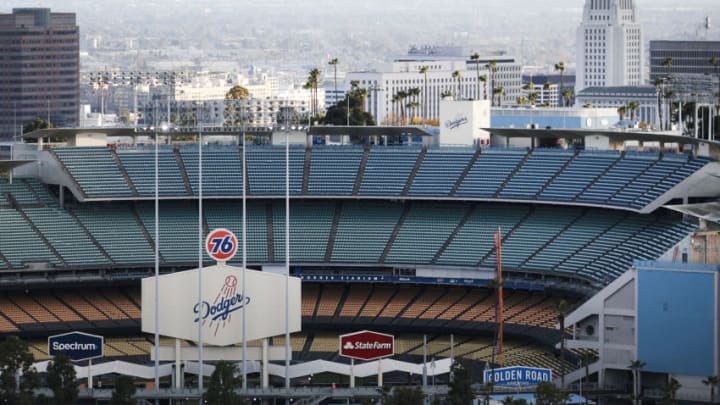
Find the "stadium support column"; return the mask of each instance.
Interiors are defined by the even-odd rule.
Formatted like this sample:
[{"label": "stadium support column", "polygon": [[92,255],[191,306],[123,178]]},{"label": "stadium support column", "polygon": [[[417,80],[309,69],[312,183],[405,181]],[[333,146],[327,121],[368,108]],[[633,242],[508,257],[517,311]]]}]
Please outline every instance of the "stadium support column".
[{"label": "stadium support column", "polygon": [[383,378],[382,363],[382,359],[378,359],[378,376],[377,383],[378,381],[378,386],[380,389],[383,385]]},{"label": "stadium support column", "polygon": [[268,366],[269,368],[268,351],[268,338],[263,338],[262,341],[262,388],[265,389],[269,388],[269,373]]},{"label": "stadium support column", "polygon": [[182,389],[181,359],[181,344],[180,339],[175,339],[175,388]]},{"label": "stadium support column", "polygon": [[354,358],[351,358],[350,369],[350,379],[349,384],[350,388],[355,388],[355,373]]},{"label": "stadium support column", "polygon": [[423,371],[422,380],[422,385],[423,387],[427,387],[427,336],[423,334],[423,364],[422,373]]}]

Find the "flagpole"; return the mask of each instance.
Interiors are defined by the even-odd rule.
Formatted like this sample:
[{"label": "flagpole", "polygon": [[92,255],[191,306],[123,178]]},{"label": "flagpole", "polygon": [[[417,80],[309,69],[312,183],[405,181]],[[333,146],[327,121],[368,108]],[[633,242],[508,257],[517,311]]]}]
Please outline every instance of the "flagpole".
[{"label": "flagpole", "polygon": [[285,221],[285,265],[286,269],[285,290],[285,384],[286,388],[290,389],[290,378],[289,374],[290,358],[291,354],[290,349],[289,316],[289,300],[290,254],[290,203],[289,196],[290,192],[289,161],[289,112],[286,108],[286,114],[285,118],[286,126],[286,153],[285,155],[286,163],[285,167],[286,171],[285,175],[286,185],[285,205],[286,210]]},{"label": "flagpole", "polygon": [[[154,288],[155,296],[155,339],[154,352],[155,356],[154,367],[154,378],[155,390],[159,390],[159,248],[160,244],[159,221],[159,142],[157,130],[157,104],[154,102],[155,115],[154,113],[155,123],[154,127],[155,143],[154,170],[154,182],[155,190],[154,207],[155,219],[154,223],[155,243],[155,284]],[[156,404],[159,402],[156,400]]]},{"label": "flagpole", "polygon": [[[246,160],[245,156],[246,150],[245,120],[243,116],[242,121],[242,188],[243,186],[242,195],[242,294],[243,300],[246,300],[246,278],[247,256],[247,244],[246,219],[247,215],[246,186]],[[246,348],[247,344],[246,325],[246,305],[242,305],[242,310],[242,367],[242,387],[247,395],[247,353]]]},{"label": "flagpole", "polygon": [[[198,308],[202,308],[202,283],[203,261],[203,228],[202,213],[203,205],[202,156],[202,110],[200,113],[200,121],[198,125],[198,215]],[[203,402],[203,344],[202,321],[198,314],[198,361],[199,365],[198,374],[198,387],[201,405]]]}]

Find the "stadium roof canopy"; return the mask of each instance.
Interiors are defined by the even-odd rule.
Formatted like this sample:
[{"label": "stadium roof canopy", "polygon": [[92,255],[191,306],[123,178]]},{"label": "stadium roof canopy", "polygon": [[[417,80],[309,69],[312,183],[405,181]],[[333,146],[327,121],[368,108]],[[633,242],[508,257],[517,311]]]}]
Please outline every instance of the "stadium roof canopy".
[{"label": "stadium roof canopy", "polygon": [[703,143],[711,143],[720,146],[720,142],[664,133],[659,133],[640,131],[595,130],[589,129],[537,129],[515,128],[483,128],[495,135],[511,138],[527,138],[550,139],[562,138],[571,139],[583,138],[589,136],[606,136],[612,140],[621,141],[632,141],[653,142],[687,144],[696,145]]},{"label": "stadium roof canopy", "polygon": [[711,222],[720,223],[720,202],[708,202],[710,203],[705,203],[681,205],[671,205],[665,207],[667,208],[688,215]]},{"label": "stadium roof canopy", "polygon": [[409,126],[313,126],[308,129],[308,135],[343,135],[360,136],[364,137],[381,135],[382,136],[420,136],[429,137],[434,135],[419,127]]},{"label": "stadium roof canopy", "polygon": [[33,160],[0,160],[0,170],[9,170],[34,162]]}]

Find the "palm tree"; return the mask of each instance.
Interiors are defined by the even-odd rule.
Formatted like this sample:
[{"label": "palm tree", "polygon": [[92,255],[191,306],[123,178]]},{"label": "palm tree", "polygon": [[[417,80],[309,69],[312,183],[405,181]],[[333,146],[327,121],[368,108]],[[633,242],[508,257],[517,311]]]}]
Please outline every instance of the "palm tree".
[{"label": "palm tree", "polygon": [[535,105],[539,96],[539,94],[538,93],[533,91],[534,92],[530,92],[527,97],[529,102],[532,106],[536,106]]},{"label": "palm tree", "polygon": [[562,95],[564,92],[564,76],[565,66],[563,61],[561,61],[554,65],[554,67],[555,71],[559,71],[560,73],[560,78],[561,86],[560,91]]},{"label": "palm tree", "polygon": [[523,105],[528,104],[529,101],[527,97],[523,96],[521,96],[517,98],[516,101],[518,105]]},{"label": "palm tree", "polygon": [[428,119],[428,87],[427,82],[428,84],[427,73],[430,68],[426,65],[419,68],[419,73],[424,75],[424,79],[423,102],[423,119],[426,120]]},{"label": "palm tree", "polygon": [[720,377],[716,376],[708,376],[707,379],[703,380],[702,383],[710,387],[710,402],[713,403],[715,402],[715,386],[719,384],[720,382]]},{"label": "palm tree", "polygon": [[396,93],[396,95],[400,106],[401,118],[401,125],[405,125],[405,105],[404,100],[408,97],[408,93],[405,91],[401,90]]},{"label": "palm tree", "polygon": [[560,335],[561,353],[560,357],[561,363],[561,387],[565,387],[565,316],[571,309],[570,305],[566,300],[562,299],[556,304],[554,309],[557,312],[559,328]]},{"label": "palm tree", "polygon": [[397,126],[397,114],[396,105],[400,100],[400,99],[397,93],[392,96],[391,100],[393,107],[393,114],[392,118],[393,120],[392,124]]},{"label": "palm tree", "polygon": [[[495,91],[495,77],[498,69],[496,60],[492,60],[487,63],[485,67],[490,71],[490,87],[493,91],[493,95]],[[494,97],[491,101],[491,106],[494,106]]]},{"label": "palm tree", "polygon": [[630,101],[628,104],[627,108],[630,113],[630,117],[631,121],[635,121],[635,116],[636,112],[639,108],[639,103],[636,101]]},{"label": "palm tree", "polygon": [[475,99],[479,99],[480,97],[480,83],[479,62],[480,56],[478,53],[474,53],[470,55],[470,59],[475,62],[476,78],[476,88]]},{"label": "palm tree", "polygon": [[647,364],[639,360],[633,360],[628,367],[632,371],[633,375],[633,399],[636,405],[638,405],[641,395],[641,369]]},{"label": "palm tree", "polygon": [[566,107],[570,108],[571,107],[570,103],[571,105],[572,98],[574,95],[573,91],[570,89],[564,89],[562,93],[565,103]]},{"label": "palm tree", "polygon": [[623,105],[617,108],[618,115],[620,116],[620,121],[624,121],[625,114],[627,113],[627,106]]},{"label": "palm tree", "polygon": [[315,68],[309,72],[308,79],[303,88],[309,89],[311,93],[311,114],[313,117],[317,117],[318,110],[317,101],[317,91],[320,73],[319,69]]},{"label": "palm tree", "polygon": [[658,99],[658,110],[659,126],[660,130],[664,130],[663,121],[663,108],[664,86],[665,78],[655,78],[654,84],[657,89]]},{"label": "palm tree", "polygon": [[333,66],[334,70],[334,96],[336,100],[337,98],[337,66],[339,62],[338,58],[334,58],[327,63],[332,66]]},{"label": "palm tree", "polygon": [[676,396],[677,392],[682,386],[676,378],[671,378],[669,382],[663,388],[663,399],[671,405],[676,405]]},{"label": "palm tree", "polygon": [[505,93],[504,88],[505,87],[501,85],[493,89],[493,94],[498,96],[498,102],[497,104],[500,108],[502,105],[502,97]]},{"label": "palm tree", "polygon": [[458,90],[456,95],[456,99],[459,100],[462,98],[461,93],[461,83],[462,75],[460,71],[456,70],[452,72],[452,78],[456,80],[457,80]]},{"label": "palm tree", "polygon": [[[664,90],[664,83],[669,81],[670,75],[670,70],[672,66],[674,60],[670,57],[665,57],[662,62],[661,65],[666,68],[666,76],[665,76],[662,88],[663,90],[663,94],[662,96],[663,100],[667,98],[665,93]],[[664,129],[668,127],[663,124],[665,123],[661,121],[661,129]],[[662,106],[663,108],[664,106],[664,102]],[[670,117],[666,118],[669,120]]]},{"label": "palm tree", "polygon": [[419,107],[420,103],[418,102],[418,98],[420,93],[420,89],[416,87],[408,89],[408,95],[410,98],[408,105],[411,113],[410,120],[411,124],[415,117],[415,110]]},{"label": "palm tree", "polygon": [[483,95],[483,99],[486,100],[487,100],[488,95],[486,94],[488,93],[487,90],[488,86],[487,81],[488,83],[488,78],[487,74],[482,74],[484,75],[479,76],[479,81],[483,82],[484,90]]}]

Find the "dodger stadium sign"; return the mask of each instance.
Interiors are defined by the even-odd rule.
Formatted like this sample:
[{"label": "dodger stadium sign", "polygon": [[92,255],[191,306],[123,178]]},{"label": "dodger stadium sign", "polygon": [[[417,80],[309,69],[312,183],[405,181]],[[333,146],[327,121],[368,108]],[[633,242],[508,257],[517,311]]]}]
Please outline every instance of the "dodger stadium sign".
[{"label": "dodger stadium sign", "polygon": [[[198,301],[198,269],[159,276],[159,331],[161,335],[194,341],[198,340],[198,323],[203,329],[203,343],[211,345],[224,346],[242,342],[242,315],[246,312],[246,340],[253,340],[283,334],[285,330],[285,276],[276,274],[251,270],[246,270],[246,296],[242,296],[242,269],[222,264],[203,268],[203,283],[202,300]],[[142,279],[142,331],[148,333],[155,333],[155,277]],[[291,333],[300,330],[301,324],[300,279],[293,277],[289,277],[289,328]]]},{"label": "dodger stadium sign", "polygon": [[536,385],[542,382],[548,382],[552,380],[552,371],[547,369],[524,367],[509,367],[490,370],[484,370],[484,380],[487,384],[492,381],[496,386],[519,387]]}]

